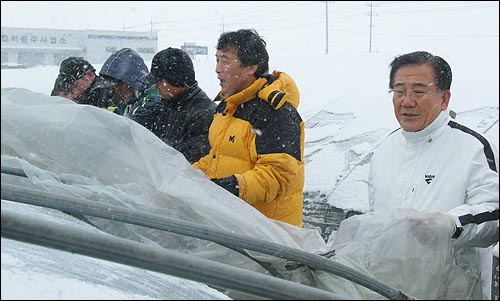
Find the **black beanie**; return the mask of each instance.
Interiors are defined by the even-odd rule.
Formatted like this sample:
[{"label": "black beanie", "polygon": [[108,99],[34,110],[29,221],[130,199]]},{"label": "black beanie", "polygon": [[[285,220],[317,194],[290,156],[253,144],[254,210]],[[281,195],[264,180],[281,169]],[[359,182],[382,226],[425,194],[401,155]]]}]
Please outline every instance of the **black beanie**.
[{"label": "black beanie", "polygon": [[191,59],[187,53],[180,49],[170,47],[157,53],[153,58],[151,68],[151,73],[157,81],[164,78],[166,81],[175,86],[190,86],[196,83],[194,67]]},{"label": "black beanie", "polygon": [[59,73],[61,75],[65,78],[67,82],[71,82],[72,83],[84,76],[86,72],[90,70],[95,72],[95,68],[86,60],[81,57],[69,57],[61,62]]},{"label": "black beanie", "polygon": [[51,94],[56,95],[60,92],[68,92],[69,89],[76,81],[84,76],[86,72],[90,70],[95,72],[95,68],[86,60],[81,57],[69,57],[64,60],[61,63],[58,76],[55,82],[53,90]]}]

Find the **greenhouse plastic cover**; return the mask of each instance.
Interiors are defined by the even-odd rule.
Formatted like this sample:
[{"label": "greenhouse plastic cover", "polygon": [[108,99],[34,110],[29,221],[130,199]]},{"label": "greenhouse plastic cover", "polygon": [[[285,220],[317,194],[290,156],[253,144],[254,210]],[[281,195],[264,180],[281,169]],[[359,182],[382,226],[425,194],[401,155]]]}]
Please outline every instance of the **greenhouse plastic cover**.
[{"label": "greenhouse plastic cover", "polygon": [[[466,270],[468,277],[458,277],[464,273],[453,264],[450,238],[435,233],[440,231],[429,231],[425,237],[414,235],[412,220],[421,213],[410,211],[392,211],[381,214],[366,214],[352,217],[343,221],[338,232],[331,237],[327,246],[317,230],[300,228],[269,219],[246,203],[213,183],[200,171],[192,167],[182,154],[165,144],[151,132],[133,121],[103,109],[85,105],[79,105],[60,97],[53,97],[23,89],[11,88],[1,90],[1,140],[2,162],[13,162],[22,167],[31,185],[38,189],[162,215],[279,244],[312,253],[322,253],[335,249],[335,255],[330,258],[376,278],[414,297],[425,299],[441,299],[458,297],[473,298],[471,293],[479,282],[478,270]],[[105,231],[114,235],[170,249],[263,273],[268,273],[252,260],[232,250],[208,241],[133,225],[87,216],[90,221]],[[250,252],[257,259],[270,262],[287,279],[349,296],[355,299],[386,299],[377,293],[337,276],[304,267],[289,271],[284,268],[285,260],[271,256]],[[445,221],[437,221],[433,227],[446,227]]]}]

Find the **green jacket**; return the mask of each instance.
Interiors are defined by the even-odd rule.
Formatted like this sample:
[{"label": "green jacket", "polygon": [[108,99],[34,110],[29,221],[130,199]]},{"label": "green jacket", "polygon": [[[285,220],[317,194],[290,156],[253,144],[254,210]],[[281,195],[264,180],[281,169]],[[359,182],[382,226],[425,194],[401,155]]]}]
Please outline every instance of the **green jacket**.
[{"label": "green jacket", "polygon": [[151,85],[149,88],[144,91],[137,97],[135,101],[132,101],[128,104],[122,101],[116,106],[109,106],[107,109],[119,115],[126,116],[130,115],[139,107],[143,105],[147,102],[152,98],[156,98],[160,99],[159,92],[156,90],[155,85]]}]

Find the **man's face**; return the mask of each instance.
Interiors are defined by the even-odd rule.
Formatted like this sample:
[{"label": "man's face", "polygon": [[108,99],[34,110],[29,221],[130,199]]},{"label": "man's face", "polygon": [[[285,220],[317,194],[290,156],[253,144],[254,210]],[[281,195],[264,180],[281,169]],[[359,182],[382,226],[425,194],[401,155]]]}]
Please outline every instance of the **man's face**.
[{"label": "man's face", "polygon": [[120,98],[124,103],[128,104],[129,102],[133,97],[135,93],[135,91],[133,88],[122,82],[118,82],[115,87],[115,90],[117,94],[118,94]]},{"label": "man's face", "polygon": [[87,71],[84,76],[77,80],[72,88],[72,93],[75,95],[81,96],[91,85],[96,76],[94,72],[92,71]]},{"label": "man's face", "polygon": [[216,70],[217,76],[220,81],[221,91],[222,96],[226,98],[243,90],[250,86],[255,80],[254,73],[258,65],[254,65],[243,67],[239,58],[236,53],[235,47],[225,49],[217,50],[216,55]]},{"label": "man's face", "polygon": [[70,91],[64,92],[60,92],[58,95],[72,100],[78,103],[80,99],[83,94],[91,85],[96,76],[94,72],[92,71],[87,71],[81,78],[75,81],[69,90]]},{"label": "man's face", "polygon": [[394,74],[393,97],[393,105],[396,118],[403,129],[410,132],[416,132],[422,130],[432,123],[441,112],[447,108],[451,94],[449,90],[443,91],[439,91],[435,82],[434,72],[431,66],[426,64],[420,65],[411,65],[403,66]]},{"label": "man's face", "polygon": [[155,87],[156,89],[159,93],[162,98],[163,99],[168,101],[169,100],[175,97],[183,91],[185,90],[185,87],[178,87],[171,84],[166,80],[164,79],[160,79],[160,80],[156,82]]}]

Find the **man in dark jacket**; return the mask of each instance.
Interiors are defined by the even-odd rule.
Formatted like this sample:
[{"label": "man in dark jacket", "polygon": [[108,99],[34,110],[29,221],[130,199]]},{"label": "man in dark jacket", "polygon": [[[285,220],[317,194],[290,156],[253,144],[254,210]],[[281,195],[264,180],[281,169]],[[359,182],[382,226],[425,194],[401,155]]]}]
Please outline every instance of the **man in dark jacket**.
[{"label": "man in dark jacket", "polygon": [[148,69],[143,59],[137,52],[130,48],[123,48],[110,55],[103,65],[99,73],[100,76],[114,83],[114,91],[119,96],[120,102],[114,109],[107,108],[120,115],[127,116],[140,105],[144,105],[147,101],[160,99],[158,92],[151,81]]},{"label": "man in dark jacket", "polygon": [[115,91],[116,83],[108,79],[101,76],[96,76],[89,88],[85,91],[83,93],[79,99],[79,104],[86,104],[98,107],[107,109],[112,111],[118,106],[121,101],[119,95]]},{"label": "man in dark jacket", "polygon": [[195,162],[209,152],[208,132],[215,111],[216,105],[199,86],[195,78],[194,66],[188,54],[178,48],[168,48],[157,53],[152,60],[151,74],[156,82],[155,86],[161,97],[161,101],[150,101],[132,111],[130,117],[150,130],[167,144],[184,154],[187,160],[191,163]]},{"label": "man in dark jacket", "polygon": [[61,62],[58,76],[55,81],[51,96],[61,96],[79,103],[78,99],[84,91],[88,89],[96,76],[94,67],[86,60],[82,57],[68,57]]}]

